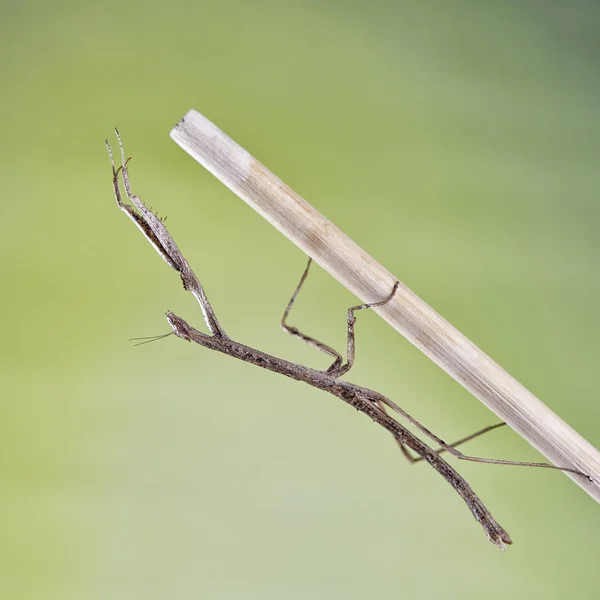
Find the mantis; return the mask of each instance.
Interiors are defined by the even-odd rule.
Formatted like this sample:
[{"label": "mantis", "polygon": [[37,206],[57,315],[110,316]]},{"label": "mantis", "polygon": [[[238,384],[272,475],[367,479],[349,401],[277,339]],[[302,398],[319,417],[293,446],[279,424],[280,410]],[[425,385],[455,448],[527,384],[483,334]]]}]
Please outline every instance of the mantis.
[{"label": "mantis", "polygon": [[[512,541],[508,533],[495,519],[464,478],[440,455],[445,452],[461,460],[484,463],[538,467],[568,471],[590,479],[588,475],[572,469],[559,467],[546,463],[520,462],[482,458],[463,454],[455,447],[505,423],[498,423],[449,445],[421,424],[394,402],[378,392],[341,379],[353,366],[355,355],[355,325],[357,312],[387,303],[393,298],[400,283],[395,284],[387,297],[374,302],[350,307],[347,316],[347,353],[345,361],[339,352],[316,339],[301,332],[287,322],[290,311],[306,279],[311,264],[310,260],[291,299],[286,307],[281,323],[283,330],[300,339],[333,358],[332,364],[325,370],[315,369],[273,356],[238,342],[229,337],[221,325],[198,278],[186,260],[161,219],[131,192],[128,164],[119,132],[115,129],[120,150],[121,165],[116,168],[110,144],[106,143],[112,167],[112,182],[117,205],[135,224],[165,262],[179,274],[184,288],[196,298],[202,311],[209,334],[199,331],[171,311],[166,312],[166,318],[171,328],[169,335],[174,335],[182,340],[199,345],[304,383],[329,393],[361,412],[390,433],[409,462],[425,461],[442,476],[458,493],[481,526],[490,542],[503,551]],[[430,447],[402,424],[396,416],[410,423],[422,434],[437,444],[437,448]],[[119,175],[122,177],[125,194],[131,204],[124,203],[121,193]]]}]

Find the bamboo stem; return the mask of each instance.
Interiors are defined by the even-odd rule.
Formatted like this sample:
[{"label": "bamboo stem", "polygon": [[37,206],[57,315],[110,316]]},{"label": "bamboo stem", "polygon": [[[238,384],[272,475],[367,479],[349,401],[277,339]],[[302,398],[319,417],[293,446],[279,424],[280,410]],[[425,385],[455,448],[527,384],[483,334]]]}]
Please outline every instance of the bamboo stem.
[{"label": "bamboo stem", "polygon": [[[565,473],[594,498],[600,502],[600,452],[588,442],[401,282],[392,301],[374,310],[392,326],[481,401],[554,464],[579,470],[590,475],[593,482],[575,474]],[[388,271],[302,198],[211,122],[195,110],[190,110],[171,131],[171,137],[182,148],[360,299],[366,303],[387,296],[398,278]]]}]

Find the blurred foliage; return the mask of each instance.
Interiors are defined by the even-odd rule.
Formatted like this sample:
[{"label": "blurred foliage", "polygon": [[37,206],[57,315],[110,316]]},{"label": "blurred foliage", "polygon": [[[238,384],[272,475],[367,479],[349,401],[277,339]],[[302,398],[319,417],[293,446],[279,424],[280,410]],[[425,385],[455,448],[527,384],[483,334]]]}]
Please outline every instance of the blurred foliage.
[{"label": "blurred foliage", "polygon": [[[0,415],[0,597],[9,599],[265,598],[383,598],[398,596],[460,598],[597,598],[598,505],[560,473],[464,464],[458,466],[516,542],[504,556],[493,549],[449,486],[424,465],[409,468],[385,434],[334,399],[302,386],[171,339],[133,349],[128,337],[165,332],[164,310],[172,309],[200,326],[201,314],[170,271],[114,206],[104,140],[118,124],[130,156],[134,191],[161,214],[200,276],[227,331],[242,342],[315,366],[325,366],[324,358],[278,331],[278,320],[305,263],[299,251],[168,140],[169,128],[192,106],[206,115],[297,190],[596,445],[600,442],[597,393],[599,281],[600,5],[591,1],[270,2],[266,1],[79,2],[33,0],[0,5],[2,239],[2,411]],[[386,393],[449,440],[495,421],[494,416],[374,315],[360,315],[356,365],[348,378]],[[344,314],[353,297],[316,268],[293,315],[294,324],[343,349]],[[526,460],[539,458],[514,432],[500,430],[470,445],[474,454]]]}]

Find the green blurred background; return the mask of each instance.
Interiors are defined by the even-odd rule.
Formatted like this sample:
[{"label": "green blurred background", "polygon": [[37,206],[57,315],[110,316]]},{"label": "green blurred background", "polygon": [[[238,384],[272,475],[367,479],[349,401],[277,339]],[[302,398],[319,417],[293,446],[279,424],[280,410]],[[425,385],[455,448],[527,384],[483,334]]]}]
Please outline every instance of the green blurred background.
[{"label": "green blurred background", "polygon": [[[163,312],[170,308],[200,327],[201,313],[169,270],[114,204],[104,140],[119,125],[131,163],[134,190],[161,215],[200,276],[228,333],[244,343],[320,368],[327,359],[279,331],[278,320],[306,262],[295,247],[179,149],[167,136],[172,125],[192,106],[211,119],[344,230],[593,443],[600,444],[600,404],[597,400],[600,190],[600,4],[590,1],[256,2],[4,2],[0,14],[2,245],[2,307],[0,449],[0,597],[10,599],[290,598],[598,598],[598,505],[560,473],[469,464],[457,465],[516,542],[504,555],[490,545],[454,491],[431,469],[406,464],[387,435],[333,397],[172,338],[136,348],[127,338],[168,332]],[[359,319],[357,363],[349,379],[384,392],[446,439],[457,438],[497,419],[373,313]],[[341,349],[345,343],[345,309],[356,299],[316,268],[293,315],[293,323]],[[509,429],[471,443],[472,454],[536,461],[540,456]]]}]

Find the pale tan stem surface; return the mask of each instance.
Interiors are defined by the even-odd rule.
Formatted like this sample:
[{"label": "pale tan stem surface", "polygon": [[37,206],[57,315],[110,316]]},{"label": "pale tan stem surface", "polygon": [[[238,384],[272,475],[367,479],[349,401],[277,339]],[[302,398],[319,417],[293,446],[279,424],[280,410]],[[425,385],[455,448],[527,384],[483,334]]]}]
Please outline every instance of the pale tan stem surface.
[{"label": "pale tan stem surface", "polygon": [[[174,141],[354,294],[365,303],[387,296],[398,278],[388,271],[302,198],[211,122],[195,110],[190,110],[170,133]],[[600,453],[538,399],[404,285],[400,283],[399,289],[392,301],[374,310],[390,324],[528,441],[554,464],[579,470],[590,475],[594,482],[573,474],[566,474],[600,502]]]}]

